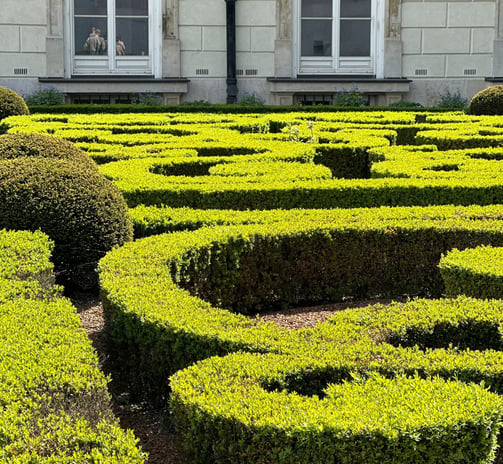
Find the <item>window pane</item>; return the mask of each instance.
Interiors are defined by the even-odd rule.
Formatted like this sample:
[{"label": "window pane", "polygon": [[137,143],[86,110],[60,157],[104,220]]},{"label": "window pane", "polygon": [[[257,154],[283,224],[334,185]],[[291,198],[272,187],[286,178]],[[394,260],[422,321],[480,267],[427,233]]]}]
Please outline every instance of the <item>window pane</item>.
[{"label": "window pane", "polygon": [[371,18],[371,0],[341,0],[340,7],[340,14],[342,18]]},{"label": "window pane", "polygon": [[301,13],[301,17],[332,17],[332,0],[302,0]]},{"label": "window pane", "polygon": [[340,20],[340,56],[370,56],[370,20]]},{"label": "window pane", "polygon": [[[116,24],[117,34],[116,50],[118,53],[122,46],[124,46],[126,55],[136,55],[147,56],[149,53],[148,21],[148,19],[146,19],[117,18]],[[120,40],[123,44],[118,44]]]},{"label": "window pane", "polygon": [[74,0],[74,7],[75,15],[107,15],[107,0]]},{"label": "window pane", "polygon": [[332,56],[332,20],[302,20],[301,31],[301,52],[302,56]]},{"label": "window pane", "polygon": [[106,39],[107,33],[107,22],[106,18],[81,18],[75,17],[75,53],[81,55],[107,55],[107,43]]},{"label": "window pane", "polygon": [[121,16],[148,16],[148,0],[116,0],[116,15]]}]

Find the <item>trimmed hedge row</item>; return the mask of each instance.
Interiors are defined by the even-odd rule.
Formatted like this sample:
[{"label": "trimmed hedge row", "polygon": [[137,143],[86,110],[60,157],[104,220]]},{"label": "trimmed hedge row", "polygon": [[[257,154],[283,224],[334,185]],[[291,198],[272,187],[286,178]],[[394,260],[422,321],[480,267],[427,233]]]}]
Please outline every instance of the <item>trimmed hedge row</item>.
[{"label": "trimmed hedge row", "polygon": [[498,298],[503,299],[503,248],[483,247],[478,247],[474,249],[459,250],[455,249],[448,252],[440,261],[439,268],[445,284],[447,294],[452,296],[463,294],[479,298]]},{"label": "trimmed hedge row", "polygon": [[49,259],[53,246],[46,235],[38,231],[32,233],[25,231],[11,232],[4,230],[0,230],[0,303],[13,300],[19,297],[30,298],[41,298],[55,296],[59,290],[54,284],[53,265]]},{"label": "trimmed hedge row", "polygon": [[[333,359],[306,359],[293,356],[239,354],[207,360],[177,373],[172,379],[173,394],[170,405],[174,412],[185,460],[194,464],[215,463],[262,463],[289,464],[294,463],[363,463],[424,464],[432,462],[470,463],[488,463],[492,461],[502,407],[501,399],[480,387],[435,378],[426,380],[416,377],[400,376],[390,379],[378,375],[358,376],[355,380],[347,380],[348,372]],[[326,375],[327,367],[334,372],[322,398],[268,388],[271,383],[280,383],[290,376],[295,376],[297,380],[319,374]]]},{"label": "trimmed hedge row", "polygon": [[336,218],[338,222],[347,224],[362,223],[362,224],[373,223],[378,217],[382,224],[389,223],[391,228],[408,221],[429,220],[438,226],[444,221],[447,228],[463,223],[465,227],[471,221],[486,221],[487,226],[492,230],[503,217],[502,207],[498,205],[482,206],[475,205],[466,207],[449,205],[425,207],[392,207],[321,210],[305,209],[279,210],[259,211],[261,210],[242,211],[207,209],[175,208],[164,206],[159,207],[141,205],[129,210],[134,226],[136,238],[176,231],[193,230],[208,226],[263,224],[269,224],[294,220],[316,221],[330,223]]},{"label": "trimmed hedge row", "polygon": [[[263,177],[263,182],[257,183],[254,177],[248,179],[243,176],[180,176],[159,174],[164,171],[169,173],[172,165],[178,163],[158,158],[146,158],[138,160],[122,161],[101,166],[101,172],[118,186],[130,207],[141,205],[168,205],[172,207],[215,208],[240,210],[247,209],[333,208],[338,207],[347,208],[362,207],[432,205],[451,204],[466,205],[477,204],[484,205],[503,203],[503,185],[497,171],[487,169],[490,175],[478,177],[475,169],[452,179],[430,169],[420,178],[330,179],[297,180],[293,181],[272,175]],[[473,160],[468,166],[474,168],[489,162]],[[439,165],[440,161],[436,163],[430,163],[433,167]]]},{"label": "trimmed hedge row", "polygon": [[[52,246],[45,235],[39,233],[0,231],[0,279],[2,290],[0,296],[0,394],[0,461],[7,463],[35,463],[60,464],[78,463],[126,464],[143,463],[145,456],[136,446],[136,441],[132,433],[123,431],[119,426],[110,409],[106,377],[99,371],[97,355],[81,326],[75,309],[68,300],[56,297],[57,289],[51,289],[52,275],[49,257]],[[22,292],[18,292],[21,283],[27,283]],[[42,300],[29,299],[34,296],[45,297]]]},{"label": "trimmed hedge row", "polygon": [[267,308],[341,300],[346,297],[399,296],[406,294],[441,295],[443,285],[437,265],[441,254],[455,247],[464,248],[485,244],[499,245],[503,243],[500,208],[474,211],[446,207],[430,210],[424,208],[351,211],[301,212],[278,212],[274,221],[259,225],[211,228],[146,238],[116,249],[100,261],[100,280],[105,309],[114,341],[122,354],[121,365],[133,373],[130,378],[134,392],[161,399],[167,392],[166,377],[197,360],[238,350],[267,351],[280,340],[291,341],[278,327],[218,309],[195,296],[203,297],[211,304],[244,312],[253,312]]},{"label": "trimmed hedge row", "polygon": [[[376,384],[389,389],[389,381],[378,378],[322,391],[327,384],[350,379],[353,371],[366,378],[373,370],[392,377],[418,372],[424,378],[437,375],[479,383],[482,379],[495,391],[502,391],[502,355],[488,351],[478,353],[437,350],[423,352],[416,348],[395,348],[389,329],[376,327],[373,340],[366,335],[366,317],[354,312],[354,325],[333,320],[312,330],[293,332],[228,312],[229,303],[240,302],[233,308],[242,310],[247,302],[255,309],[281,304],[282,298],[289,305],[353,295],[395,292],[400,295],[408,284],[427,292],[442,249],[477,242],[502,242],[501,216],[490,225],[490,219],[460,220],[455,210],[450,218],[440,214],[436,218],[411,220],[406,214],[395,220],[375,212],[373,223],[357,215],[349,225],[334,212],[331,223],[315,219],[241,227],[217,228],[146,238],[113,251],[100,262],[102,294],[109,327],[134,392],[161,400],[168,390],[166,376],[207,357],[241,351],[284,354],[279,358],[269,355],[208,360],[173,377],[173,409],[189,462],[330,462],[346,453],[349,462],[427,462],[435,456],[442,456],[442,461],[463,462],[469,454],[472,462],[488,463],[492,460],[502,401],[479,388],[435,380],[403,379],[396,382],[397,403],[385,400]],[[437,404],[425,417],[387,414],[378,421],[355,406],[364,392],[368,400],[410,411],[414,405]],[[475,303],[440,300],[461,317]],[[429,302],[416,303],[416,319],[403,317],[401,323],[416,322]],[[389,324],[401,321],[391,315],[402,312],[375,309]],[[304,395],[324,395],[340,402],[332,409],[330,399],[318,405],[318,398]],[[408,388],[417,393],[407,401],[397,399]],[[329,418],[314,423],[313,416],[325,409]],[[375,450],[375,458],[361,450]],[[284,299],[293,296],[301,297],[296,301]],[[487,409],[477,409],[487,400]]]}]

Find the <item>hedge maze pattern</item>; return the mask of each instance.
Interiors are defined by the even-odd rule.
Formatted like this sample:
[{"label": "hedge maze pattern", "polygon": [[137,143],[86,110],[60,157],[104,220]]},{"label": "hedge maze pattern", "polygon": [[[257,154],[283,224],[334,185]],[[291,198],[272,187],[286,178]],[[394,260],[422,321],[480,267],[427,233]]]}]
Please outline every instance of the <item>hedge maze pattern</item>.
[{"label": "hedge maze pattern", "polygon": [[[471,116],[461,113],[381,112],[356,112],[260,114],[183,114],[41,115],[12,117],[1,122],[9,132],[39,132],[74,142],[100,164],[100,171],[118,186],[128,202],[137,240],[112,251],[99,264],[102,297],[118,363],[133,394],[161,404],[169,401],[186,463],[500,463],[496,440],[503,410],[502,295],[503,199],[503,119],[492,116]],[[263,310],[364,298],[410,296],[407,302],[345,311],[312,329],[289,331],[252,317]]]}]

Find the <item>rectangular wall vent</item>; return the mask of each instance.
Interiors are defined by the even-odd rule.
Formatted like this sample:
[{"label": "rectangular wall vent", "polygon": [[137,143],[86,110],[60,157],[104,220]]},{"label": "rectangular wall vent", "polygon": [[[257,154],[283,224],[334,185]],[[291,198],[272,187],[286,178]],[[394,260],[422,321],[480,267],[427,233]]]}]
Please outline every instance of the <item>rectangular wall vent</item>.
[{"label": "rectangular wall vent", "polygon": [[258,75],[258,69],[246,69],[245,72],[246,76],[254,76]]},{"label": "rectangular wall vent", "polygon": [[209,69],[203,68],[197,68],[196,71],[196,76],[209,75]]},{"label": "rectangular wall vent", "polygon": [[236,71],[236,75],[239,76],[243,76],[244,74],[244,70],[242,69],[237,69]]},{"label": "rectangular wall vent", "polygon": [[13,74],[16,75],[28,75],[28,68],[22,67],[18,68],[14,68],[13,70]]},{"label": "rectangular wall vent", "polygon": [[415,71],[415,75],[418,76],[426,76],[428,74],[428,70],[423,68],[419,69],[416,69]]},{"label": "rectangular wall vent", "polygon": [[473,69],[464,69],[464,75],[475,75],[477,74],[477,70],[472,68]]}]

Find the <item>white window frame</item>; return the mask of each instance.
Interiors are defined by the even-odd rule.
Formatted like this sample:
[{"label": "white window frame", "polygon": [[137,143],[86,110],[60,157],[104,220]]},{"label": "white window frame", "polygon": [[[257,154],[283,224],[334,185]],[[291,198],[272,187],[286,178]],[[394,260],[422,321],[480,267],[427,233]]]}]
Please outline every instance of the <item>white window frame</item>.
[{"label": "white window frame", "polygon": [[[64,0],[65,21],[64,26],[65,44],[64,48],[65,60],[65,77],[93,75],[107,76],[122,75],[152,75],[156,78],[162,78],[162,9],[161,0],[148,0],[148,6],[149,16],[148,20],[149,30],[149,46],[148,55],[142,56],[115,56],[115,46],[111,47],[107,56],[97,56],[75,55],[74,13],[74,0]],[[115,0],[106,0],[110,4],[107,29],[113,32],[115,28]]]},{"label": "white window frame", "polygon": [[384,34],[384,20],[385,0],[372,0],[371,13],[371,40],[370,49],[371,53],[369,57],[339,57],[340,41],[339,25],[340,21],[340,5],[339,0],[333,0],[332,33],[332,56],[301,56],[301,0],[296,0],[294,4],[293,19],[294,23],[293,32],[293,56],[297,58],[294,61],[294,74],[299,75],[334,74],[347,74],[374,75],[378,78],[383,78]]}]

